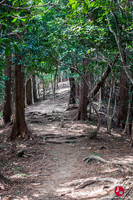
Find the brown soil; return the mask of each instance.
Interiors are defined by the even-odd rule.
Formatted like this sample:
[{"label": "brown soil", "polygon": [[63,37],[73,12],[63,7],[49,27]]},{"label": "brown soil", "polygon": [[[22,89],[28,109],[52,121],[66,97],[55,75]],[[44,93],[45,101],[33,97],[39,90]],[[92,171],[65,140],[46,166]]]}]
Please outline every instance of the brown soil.
[{"label": "brown soil", "polygon": [[[82,122],[72,121],[72,120],[76,113],[75,109],[66,111],[68,99],[69,89],[68,82],[60,83],[55,100],[50,94],[47,100],[38,103],[31,106],[26,109],[26,117],[29,127],[35,138],[34,140],[27,141],[7,142],[6,139],[12,127],[8,126],[0,130],[0,173],[7,178],[6,180],[0,175],[0,200],[6,200],[10,199],[17,200],[59,200],[63,199],[72,200],[85,199],[83,200],[95,199],[93,200],[102,199],[100,200],[109,199],[133,199],[133,192],[132,188],[133,180],[133,149],[129,148],[129,138],[120,130],[113,130],[112,135],[108,135],[104,127],[101,128],[100,133],[97,140],[89,140],[89,133],[96,129],[96,124],[92,122]],[[116,197],[114,191],[116,186],[123,186],[125,190],[123,197]],[[82,160],[90,156],[93,158],[88,163]],[[103,158],[104,160],[110,162],[103,162],[98,158]]]}]

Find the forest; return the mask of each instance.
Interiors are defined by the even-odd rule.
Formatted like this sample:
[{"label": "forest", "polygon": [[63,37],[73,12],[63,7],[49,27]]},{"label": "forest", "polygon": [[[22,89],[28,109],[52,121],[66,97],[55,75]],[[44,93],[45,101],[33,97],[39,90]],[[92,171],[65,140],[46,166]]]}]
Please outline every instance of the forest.
[{"label": "forest", "polygon": [[99,200],[118,199],[129,200],[133,200],[133,0],[29,0],[0,0],[0,200]]}]

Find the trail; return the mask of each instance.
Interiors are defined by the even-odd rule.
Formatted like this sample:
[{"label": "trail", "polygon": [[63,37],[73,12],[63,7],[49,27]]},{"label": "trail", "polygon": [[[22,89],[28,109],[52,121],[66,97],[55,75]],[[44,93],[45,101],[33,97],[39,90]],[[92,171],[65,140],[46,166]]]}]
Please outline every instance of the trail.
[{"label": "trail", "polygon": [[[120,131],[113,131],[114,136],[107,135],[104,127],[103,126],[97,140],[90,140],[88,135],[96,126],[94,122],[77,122],[72,120],[76,113],[76,110],[66,110],[68,106],[69,90],[69,82],[64,82],[59,84],[59,89],[57,90],[55,99],[51,94],[45,100],[28,107],[25,112],[28,125],[33,135],[38,139],[29,141],[25,141],[21,143],[19,149],[24,149],[24,156],[18,158],[15,153],[11,152],[10,144],[5,143],[6,148],[0,148],[1,164],[3,173],[10,178],[12,184],[8,186],[5,186],[5,190],[0,191],[0,197],[12,200],[61,200],[65,199],[70,200],[87,200],[92,199],[96,200],[99,199],[104,200],[116,198],[114,190],[117,185],[122,185],[125,190],[125,199],[133,199],[133,192],[131,189],[133,181],[131,169],[127,167],[117,165],[113,165],[106,163],[102,163],[98,160],[94,160],[88,163],[83,162],[84,158],[92,155],[97,156],[110,161],[119,161],[128,164],[129,162],[133,162],[133,149],[128,148],[128,140],[124,138]],[[3,133],[0,138],[3,142],[9,129],[8,127]]]}]

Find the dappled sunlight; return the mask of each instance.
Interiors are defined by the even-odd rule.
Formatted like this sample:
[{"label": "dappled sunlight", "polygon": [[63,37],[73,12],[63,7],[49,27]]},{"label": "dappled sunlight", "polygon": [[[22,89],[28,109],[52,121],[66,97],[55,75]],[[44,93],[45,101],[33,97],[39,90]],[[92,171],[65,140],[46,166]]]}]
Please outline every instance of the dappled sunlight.
[{"label": "dappled sunlight", "polygon": [[[11,144],[0,146],[1,152],[6,150],[7,154],[4,154],[1,164],[3,171],[12,182],[12,188],[10,189],[13,200],[29,200],[38,199],[43,200],[48,199],[59,200],[63,199],[72,200],[88,199],[101,200],[106,199],[112,195],[112,200],[115,194],[114,191],[115,186],[123,184],[125,179],[129,182],[124,182],[126,186],[125,189],[130,188],[132,180],[131,173],[132,168],[130,163],[133,163],[132,150],[127,147],[125,141],[122,140],[122,135],[120,131],[115,132],[112,128],[112,135],[106,134],[107,132],[106,128],[101,126],[97,140],[89,140],[89,134],[97,129],[97,122],[89,121],[72,121],[76,113],[77,106],[73,109],[68,110],[68,89],[69,91],[68,82],[63,86],[68,88],[60,88],[56,93],[55,100],[52,95],[47,96],[50,98],[30,106],[26,110],[26,118],[29,127],[35,139],[31,141],[25,141],[16,146],[15,151],[12,151],[12,147]],[[1,134],[1,141],[4,141],[3,134],[7,134],[9,132],[9,128]],[[18,155],[19,150],[21,150],[25,153],[20,158]],[[90,158],[94,157],[95,158],[85,163],[85,158]],[[116,133],[115,137],[113,137],[113,133]],[[6,194],[6,186],[4,184],[5,190]],[[105,162],[101,162],[103,158]]]},{"label": "dappled sunlight", "polygon": [[62,93],[63,94],[69,91],[71,89],[67,88],[60,88],[57,93]]},{"label": "dappled sunlight", "polygon": [[114,190],[115,186],[117,183],[117,179],[109,178],[105,178],[91,177],[93,178],[84,179],[80,179],[74,180],[70,182],[64,183],[66,184],[61,184],[59,188],[56,191],[56,192],[59,196],[63,196],[62,195],[70,198],[74,198],[78,199],[85,198],[93,198],[103,196],[108,194],[112,191]]},{"label": "dappled sunlight", "polygon": [[114,133],[113,134],[113,135],[119,138],[121,138],[121,133],[116,132]]},{"label": "dappled sunlight", "polygon": [[18,173],[9,177],[11,179],[25,179],[27,176],[27,174]]},{"label": "dappled sunlight", "polygon": [[105,168],[107,169],[103,169],[102,173],[113,173],[118,171],[118,169],[116,168]]},{"label": "dappled sunlight", "polygon": [[[120,158],[120,156],[116,158],[113,157],[112,160],[113,158],[113,162],[117,161],[121,163],[125,164],[129,165],[127,164],[132,164],[133,166],[133,156],[121,156]],[[119,164],[119,163],[118,162],[118,164]]]},{"label": "dappled sunlight", "polygon": [[[35,112],[39,112],[41,114],[56,112],[64,112],[66,109],[68,105],[68,103],[66,103],[66,98],[68,98],[70,88],[68,86],[68,81],[66,81],[63,85],[63,87],[66,87],[64,88],[60,87],[58,88],[57,93],[62,93],[61,102],[60,104],[59,100],[53,97],[42,101],[33,105],[27,107],[25,112],[26,114],[27,115],[31,113],[31,114]],[[60,84],[62,84],[61,82]]]},{"label": "dappled sunlight", "polygon": [[79,126],[76,122],[74,123],[67,123],[69,122],[64,123],[64,127],[62,129],[61,127],[61,123],[60,121],[58,122],[54,122],[53,124],[47,123],[47,125],[34,125],[33,129],[31,125],[31,127],[35,132],[38,136],[38,129],[39,131],[39,135],[44,135],[44,136],[48,134],[52,134],[56,136],[60,135],[65,136],[67,135],[74,136],[87,135],[90,129],[89,127],[91,126],[84,124],[79,124]]},{"label": "dappled sunlight", "polygon": [[85,198],[90,198],[97,197],[97,198],[102,195],[106,195],[108,192],[107,191],[103,191],[103,187],[101,186],[102,187],[98,187],[92,188],[88,190],[88,188],[85,189],[80,191],[73,191],[65,196],[78,199]]},{"label": "dappled sunlight", "polygon": [[[33,199],[26,196],[22,196],[24,197],[16,197],[12,199],[14,200],[33,200]],[[9,198],[10,200],[10,197]],[[6,197],[5,199],[6,200]],[[8,197],[7,199],[8,200]]]},{"label": "dappled sunlight", "polygon": [[40,195],[36,193],[32,194],[33,197],[39,197]]},{"label": "dappled sunlight", "polygon": [[94,129],[98,128],[97,127],[96,125],[90,125],[89,128]]}]

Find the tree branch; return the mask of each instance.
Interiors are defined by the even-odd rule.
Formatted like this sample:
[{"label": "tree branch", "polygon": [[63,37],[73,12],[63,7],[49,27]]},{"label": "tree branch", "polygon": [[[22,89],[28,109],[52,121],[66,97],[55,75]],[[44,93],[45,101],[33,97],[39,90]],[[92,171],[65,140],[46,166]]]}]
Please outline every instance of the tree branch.
[{"label": "tree branch", "polygon": [[109,29],[110,31],[114,36],[117,43],[118,45],[118,40],[117,35],[113,29],[112,30],[111,24],[109,20],[108,14],[107,16],[107,20],[109,25]]},{"label": "tree branch", "polygon": [[4,0],[0,2],[0,5],[4,4],[6,0]]},{"label": "tree branch", "polygon": [[[51,2],[45,3],[47,4],[33,6],[25,7],[14,7],[4,3],[6,1],[4,0],[0,3],[1,6],[11,8],[9,9],[13,9],[17,11],[18,10],[29,10],[33,8],[39,8],[44,7],[50,5],[50,8],[48,10],[52,7],[58,4],[59,2],[59,0],[56,0],[58,1],[54,4],[49,3]],[[45,12],[46,12],[46,11],[45,10]]]},{"label": "tree branch", "polygon": [[90,94],[88,98],[88,104],[89,104],[91,99],[93,99],[93,98],[97,93],[104,82],[108,76],[111,71],[112,67],[115,63],[117,60],[119,54],[118,52],[114,58],[113,62],[112,63],[108,65],[108,67],[104,73],[103,74],[101,79],[96,85]]},{"label": "tree branch", "polygon": [[128,78],[131,82],[133,85],[133,79],[130,75],[127,70],[128,69],[126,68],[130,66],[123,66],[125,72]]},{"label": "tree branch", "polygon": [[68,66],[64,63],[62,61],[58,61],[50,52],[48,52],[50,56],[56,63],[61,65],[62,64],[66,67],[71,69],[77,72],[83,80],[87,86],[89,90],[89,88],[88,81],[87,83],[85,76],[81,73],[83,72],[78,71],[80,70],[74,67]]}]

